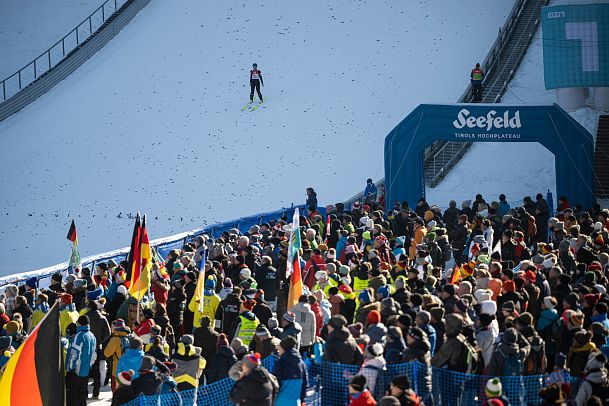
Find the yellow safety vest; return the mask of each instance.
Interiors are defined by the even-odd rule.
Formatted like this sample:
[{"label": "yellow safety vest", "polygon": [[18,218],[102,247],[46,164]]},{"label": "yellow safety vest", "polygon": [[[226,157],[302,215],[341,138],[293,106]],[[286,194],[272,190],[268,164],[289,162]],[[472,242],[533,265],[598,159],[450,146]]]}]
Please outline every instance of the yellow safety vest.
[{"label": "yellow safety vest", "polygon": [[255,333],[256,329],[259,324],[259,320],[256,318],[252,321],[245,317],[240,315],[240,319],[241,323],[238,336],[243,342],[244,346],[249,346],[250,343]]},{"label": "yellow safety vest", "polygon": [[353,282],[353,290],[356,296],[359,296],[360,293],[368,287],[369,280],[367,279],[361,279],[357,277],[354,277]]}]

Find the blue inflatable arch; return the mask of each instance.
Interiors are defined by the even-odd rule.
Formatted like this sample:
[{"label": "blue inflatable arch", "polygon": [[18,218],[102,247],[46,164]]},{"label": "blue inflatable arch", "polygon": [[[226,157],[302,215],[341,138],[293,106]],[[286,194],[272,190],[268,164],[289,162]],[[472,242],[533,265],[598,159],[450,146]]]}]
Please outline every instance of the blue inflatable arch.
[{"label": "blue inflatable arch", "polygon": [[581,203],[584,208],[590,208],[594,202],[593,183],[593,161],[594,141],[590,133],[568,114],[557,105],[547,106],[514,106],[475,104],[437,105],[424,104],[417,107],[386,136],[385,143],[385,172],[386,204],[388,209],[392,207],[396,201],[408,201],[412,207],[419,198],[425,196],[423,153],[427,146],[437,140],[468,142],[539,142],[555,155],[557,194],[568,198],[571,203]]}]

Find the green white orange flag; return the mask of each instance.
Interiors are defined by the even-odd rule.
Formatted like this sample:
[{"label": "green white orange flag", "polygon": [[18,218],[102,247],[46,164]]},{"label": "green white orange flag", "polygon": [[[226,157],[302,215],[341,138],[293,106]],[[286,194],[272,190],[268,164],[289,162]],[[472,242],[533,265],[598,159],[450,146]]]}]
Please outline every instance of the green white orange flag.
[{"label": "green white orange flag", "polygon": [[59,306],[57,302],[47,314],[38,326],[36,326],[27,339],[19,347],[5,365],[0,382],[0,406],[47,406],[64,405],[65,393],[63,356],[60,341]]},{"label": "green white orange flag", "polygon": [[139,261],[133,263],[131,283],[129,289],[130,295],[139,301],[140,301],[150,287],[151,281],[152,257],[146,225],[146,216],[144,215],[138,240],[139,244],[139,250],[136,251],[139,257]]},{"label": "green white orange flag", "polygon": [[287,272],[290,277],[290,282],[287,303],[287,309],[291,310],[293,306],[297,304],[301,295],[303,294],[302,272],[300,262],[300,258],[301,240],[299,222],[299,211],[297,207],[294,212],[291,228],[290,239],[288,249]]}]

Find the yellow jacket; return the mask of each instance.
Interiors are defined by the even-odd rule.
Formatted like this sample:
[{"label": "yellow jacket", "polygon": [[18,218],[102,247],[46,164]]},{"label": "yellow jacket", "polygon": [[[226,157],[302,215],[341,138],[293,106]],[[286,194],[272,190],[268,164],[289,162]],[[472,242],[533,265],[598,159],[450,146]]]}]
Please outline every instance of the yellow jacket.
[{"label": "yellow jacket", "polygon": [[128,336],[127,332],[117,331],[113,332],[104,350],[104,358],[110,358],[112,368],[111,375],[115,377],[117,368],[118,362],[122,355],[123,342]]},{"label": "yellow jacket", "polygon": [[60,311],[60,326],[62,338],[66,336],[66,332],[67,326],[71,323],[77,323],[78,318],[79,314],[76,310],[72,310],[68,307]]},{"label": "yellow jacket", "polygon": [[214,325],[216,311],[221,300],[219,296],[215,292],[212,296],[204,295],[203,302],[203,311],[199,311],[199,306],[194,295],[189,304],[189,310],[194,313],[193,325],[195,329],[196,328],[201,327],[201,318],[204,316],[208,316],[210,320],[210,325]]}]

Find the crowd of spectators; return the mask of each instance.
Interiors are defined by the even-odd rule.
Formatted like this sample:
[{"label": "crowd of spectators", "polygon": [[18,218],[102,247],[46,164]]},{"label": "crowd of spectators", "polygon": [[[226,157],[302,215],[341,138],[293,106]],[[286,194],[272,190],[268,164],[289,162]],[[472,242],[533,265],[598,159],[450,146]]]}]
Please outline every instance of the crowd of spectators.
[{"label": "crowd of spectators", "polygon": [[[326,207],[327,217],[319,214],[315,191],[309,187],[306,211],[300,216],[297,227],[302,242],[301,263],[304,292],[295,306],[287,307],[288,288],[287,257],[292,225],[287,217],[252,227],[246,232],[227,230],[218,238],[201,235],[153,265],[151,289],[143,301],[133,299],[126,286],[128,263],[105,262],[70,275],[54,274],[49,289],[38,289],[35,278],[20,286],[6,285],[0,304],[2,366],[54,304],[60,305],[60,324],[65,348],[67,405],[86,405],[89,380],[93,381],[91,397],[98,397],[102,386],[111,385],[114,405],[123,404],[139,396],[188,390],[230,377],[234,382],[229,398],[239,405],[295,405],[305,401],[310,384],[305,360],[360,366],[356,374],[345,373],[350,405],[404,405],[433,404],[435,398],[418,396],[406,375],[395,376],[387,388],[377,387],[377,375],[388,365],[415,361],[429,367],[425,383],[431,389],[433,368],[490,376],[481,399],[488,405],[509,405],[502,387],[501,376],[546,375],[540,396],[546,404],[607,404],[609,385],[607,379],[608,333],[609,211],[598,206],[584,210],[561,197],[553,212],[541,195],[525,197],[519,207],[511,207],[504,195],[489,203],[480,195],[458,206],[453,200],[444,211],[422,199],[411,208],[407,202],[398,202],[388,211],[369,181],[366,198],[347,211],[342,203]],[[204,295],[198,302],[194,291],[203,265]],[[270,372],[261,365],[261,360],[274,354],[278,358]]]}]

